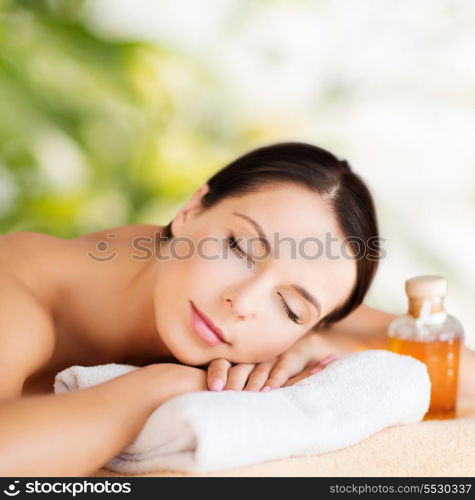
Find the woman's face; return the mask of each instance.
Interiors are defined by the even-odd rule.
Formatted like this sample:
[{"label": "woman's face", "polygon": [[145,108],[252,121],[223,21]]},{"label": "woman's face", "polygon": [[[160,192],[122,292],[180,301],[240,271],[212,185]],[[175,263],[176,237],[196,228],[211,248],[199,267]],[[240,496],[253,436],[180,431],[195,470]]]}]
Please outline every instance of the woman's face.
[{"label": "woman's face", "polygon": [[[203,365],[216,358],[224,358],[234,363],[257,363],[273,358],[286,350],[322,318],[346,300],[356,281],[356,262],[343,242],[344,236],[340,231],[330,208],[319,195],[296,186],[286,184],[265,187],[255,193],[240,197],[226,199],[206,211],[200,212],[200,200],[209,187],[203,186],[178,213],[172,224],[174,239],[161,246],[154,296],[156,324],[160,336],[176,359],[188,365]],[[194,308],[206,316],[222,333],[228,342],[215,344],[202,338],[203,324],[197,317]],[[255,225],[259,226],[272,247],[266,250]],[[318,301],[321,311],[317,310],[310,297]]]}]

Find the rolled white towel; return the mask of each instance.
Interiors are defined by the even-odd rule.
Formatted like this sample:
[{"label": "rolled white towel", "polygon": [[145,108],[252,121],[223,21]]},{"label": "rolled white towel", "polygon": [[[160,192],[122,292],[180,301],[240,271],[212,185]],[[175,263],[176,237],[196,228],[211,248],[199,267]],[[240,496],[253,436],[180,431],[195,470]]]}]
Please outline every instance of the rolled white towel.
[{"label": "rolled white towel", "polygon": [[[323,370],[300,381],[294,385],[265,392],[239,391],[203,391],[184,394],[170,399],[155,410],[133,442],[104,467],[113,471],[132,474],[162,469],[196,472],[208,472],[288,457],[324,453],[354,444],[387,426],[418,423],[428,410],[430,399],[430,381],[425,364],[413,358],[382,350],[368,350],[348,355],[334,361]],[[109,364],[89,367],[73,366],[57,374],[53,390],[58,393],[89,387],[138,368],[131,365]]]}]

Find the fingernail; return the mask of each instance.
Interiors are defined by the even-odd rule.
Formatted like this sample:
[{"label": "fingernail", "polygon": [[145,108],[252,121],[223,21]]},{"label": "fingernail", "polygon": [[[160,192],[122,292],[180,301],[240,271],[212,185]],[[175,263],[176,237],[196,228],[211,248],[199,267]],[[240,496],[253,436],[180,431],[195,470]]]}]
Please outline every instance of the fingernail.
[{"label": "fingernail", "polygon": [[320,363],[320,365],[324,365],[323,366],[328,364],[334,360],[337,359],[337,356],[333,354],[323,359]]},{"label": "fingernail", "polygon": [[214,379],[211,385],[211,390],[214,391],[220,391],[223,389],[224,385],[224,383],[222,379]]},{"label": "fingernail", "polygon": [[265,392],[271,389],[271,387],[269,386],[264,386],[261,390],[260,392]]},{"label": "fingernail", "polygon": [[317,366],[312,369],[311,368],[310,374],[313,374],[318,372],[322,370],[322,367],[321,366]]}]

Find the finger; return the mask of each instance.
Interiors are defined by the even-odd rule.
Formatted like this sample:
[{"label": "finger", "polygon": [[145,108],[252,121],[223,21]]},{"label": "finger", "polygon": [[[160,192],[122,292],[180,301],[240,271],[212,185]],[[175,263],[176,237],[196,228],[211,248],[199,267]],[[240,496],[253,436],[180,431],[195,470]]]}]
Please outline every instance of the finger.
[{"label": "finger", "polygon": [[[312,375],[312,368],[308,368],[303,371],[297,375],[287,380],[283,385],[283,387],[286,387],[292,385],[301,380],[308,377],[308,376]],[[321,370],[325,367],[319,367],[319,370]]]},{"label": "finger", "polygon": [[271,361],[261,363],[256,365],[254,369],[249,376],[247,383],[244,390],[255,391],[260,391],[264,386],[275,363],[275,359]]},{"label": "finger", "polygon": [[330,355],[325,358],[316,365],[310,367],[306,369],[296,376],[288,380],[284,385],[284,387],[295,384],[297,382],[309,376],[319,372],[323,370],[327,366],[336,359],[337,359],[337,355]]},{"label": "finger", "polygon": [[333,354],[326,357],[322,360],[315,366],[311,369],[310,373],[312,374],[322,370],[322,369],[333,361],[337,359],[337,355]]},{"label": "finger", "polygon": [[269,387],[271,389],[280,387],[291,377],[299,373],[305,368],[306,362],[304,357],[291,353],[283,353],[271,371],[269,378],[265,383],[265,386],[262,390],[265,390],[265,387]]},{"label": "finger", "polygon": [[246,364],[238,364],[230,368],[228,372],[228,376],[227,381],[224,388],[226,390],[243,390],[243,389],[247,382],[248,377],[254,368],[256,364]]},{"label": "finger", "polygon": [[228,375],[228,371],[232,364],[227,360],[223,358],[217,358],[219,359],[212,360],[208,367],[207,372],[207,383],[209,390],[217,391],[221,391],[224,387],[227,381]]}]

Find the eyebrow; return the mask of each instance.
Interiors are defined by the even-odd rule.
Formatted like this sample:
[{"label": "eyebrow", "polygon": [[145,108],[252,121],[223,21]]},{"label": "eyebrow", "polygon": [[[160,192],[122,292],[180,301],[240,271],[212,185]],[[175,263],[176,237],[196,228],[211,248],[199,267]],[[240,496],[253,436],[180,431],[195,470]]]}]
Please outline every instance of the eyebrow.
[{"label": "eyebrow", "polygon": [[[268,239],[265,234],[261,226],[251,217],[243,213],[233,212],[233,214],[242,218],[248,221],[254,228],[258,234],[260,239],[266,248],[266,253],[270,254],[271,250],[271,246]],[[297,284],[291,284],[290,286],[298,293],[309,302],[317,309],[319,317],[321,316],[321,305],[319,301],[309,292],[304,288]]]}]

